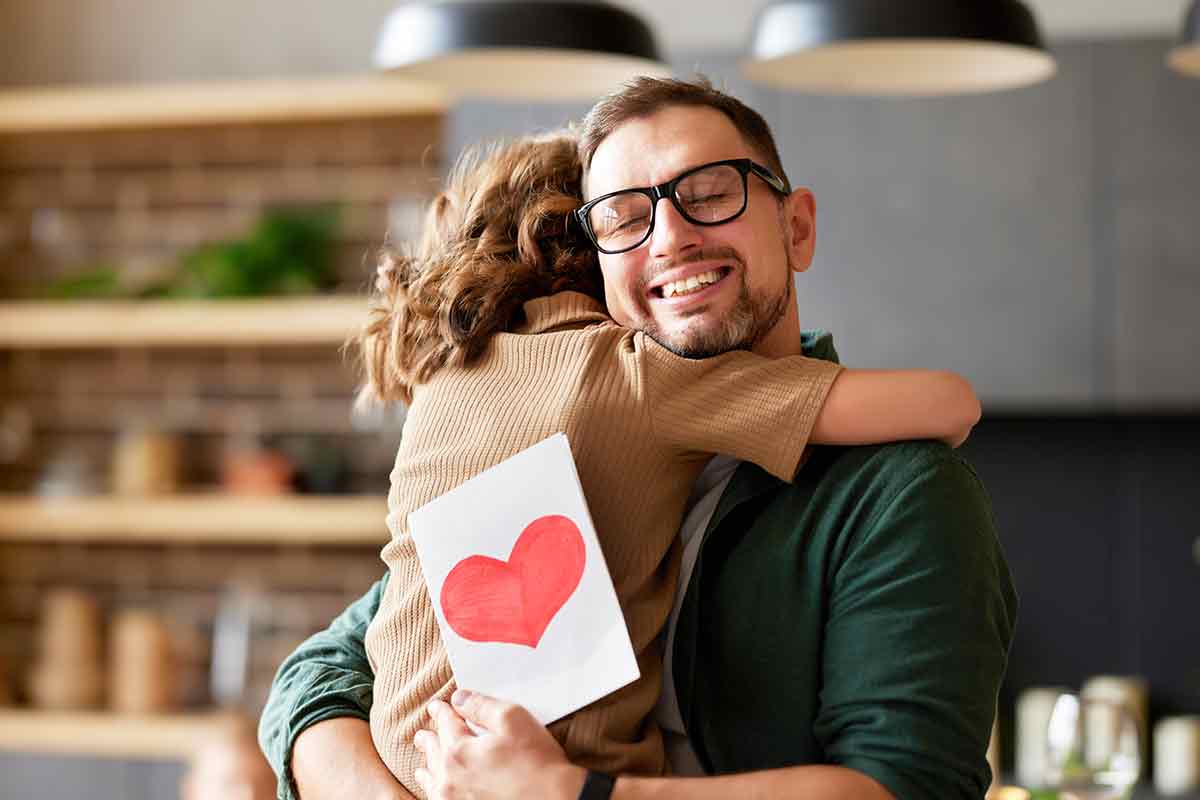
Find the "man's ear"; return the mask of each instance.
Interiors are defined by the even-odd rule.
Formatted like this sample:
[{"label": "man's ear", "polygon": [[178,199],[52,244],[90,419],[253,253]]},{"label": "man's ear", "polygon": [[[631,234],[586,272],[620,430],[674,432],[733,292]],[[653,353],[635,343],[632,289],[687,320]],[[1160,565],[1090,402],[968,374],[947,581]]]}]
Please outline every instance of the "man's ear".
[{"label": "man's ear", "polygon": [[784,199],[782,209],[785,225],[785,245],[789,248],[791,268],[796,272],[804,272],[811,266],[815,251],[815,197],[809,189],[801,187],[795,189]]}]

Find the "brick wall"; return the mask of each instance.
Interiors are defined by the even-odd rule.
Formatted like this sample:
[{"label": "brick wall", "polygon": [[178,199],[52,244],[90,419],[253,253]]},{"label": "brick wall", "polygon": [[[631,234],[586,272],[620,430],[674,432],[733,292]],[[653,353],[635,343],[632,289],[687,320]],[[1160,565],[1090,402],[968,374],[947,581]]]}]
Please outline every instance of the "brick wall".
[{"label": "brick wall", "polygon": [[384,491],[397,440],[395,431],[357,430],[349,412],[357,380],[356,369],[331,346],[324,347],[96,349],[0,351],[0,400],[8,409],[19,409],[32,421],[33,443],[11,462],[0,465],[0,492],[31,492],[51,461],[67,453],[80,455],[104,484],[117,435],[132,427],[147,426],[177,435],[185,452],[182,480],[189,487],[209,487],[218,483],[221,460],[226,449],[251,436],[287,451],[307,442],[339,451],[346,462],[349,492]]},{"label": "brick wall", "polygon": [[9,296],[22,294],[48,278],[99,263],[116,263],[131,274],[152,273],[192,246],[245,233],[264,208],[338,202],[343,209],[337,260],[339,275],[347,288],[357,290],[365,285],[363,258],[381,242],[385,230],[401,242],[411,236],[437,177],[442,121],[440,115],[359,121],[255,124],[150,130],[76,132],[0,137],[0,292]]},{"label": "brick wall", "polygon": [[[156,269],[195,245],[243,234],[265,208],[337,202],[343,210],[337,255],[339,292],[360,292],[369,280],[374,251],[387,235],[400,242],[411,236],[437,179],[442,120],[432,116],[343,122],[256,125],[0,137],[0,298],[29,296],[50,279],[94,263],[115,263],[131,273]],[[131,426],[167,429],[181,442],[183,490],[215,489],[225,448],[251,434],[286,451],[305,443],[339,452],[346,466],[346,491],[383,496],[399,437],[397,421],[363,430],[349,414],[357,376],[333,345],[326,346],[0,350],[0,413],[12,409],[31,422],[32,439],[19,453],[0,453],[0,494],[30,494],[51,464],[68,453],[84,460],[100,486],[106,486],[117,437]],[[28,701],[25,680],[33,661],[39,610],[49,589],[75,587],[92,593],[107,616],[126,608],[151,608],[168,618],[179,663],[181,697],[186,708],[210,704],[209,675],[214,618],[236,589],[249,598],[252,639],[245,705],[256,711],[279,661],[305,636],[320,628],[383,573],[377,546],[332,547],[0,542],[0,655],[20,702]]]}]

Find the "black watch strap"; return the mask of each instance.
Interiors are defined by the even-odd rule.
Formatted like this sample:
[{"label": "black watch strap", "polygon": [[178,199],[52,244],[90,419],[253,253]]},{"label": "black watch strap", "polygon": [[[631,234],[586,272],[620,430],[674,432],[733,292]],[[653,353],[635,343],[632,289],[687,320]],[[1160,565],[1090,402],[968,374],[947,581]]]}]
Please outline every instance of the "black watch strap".
[{"label": "black watch strap", "polygon": [[578,796],[578,800],[609,800],[613,792],[615,784],[615,778],[609,775],[589,770],[584,783]]}]

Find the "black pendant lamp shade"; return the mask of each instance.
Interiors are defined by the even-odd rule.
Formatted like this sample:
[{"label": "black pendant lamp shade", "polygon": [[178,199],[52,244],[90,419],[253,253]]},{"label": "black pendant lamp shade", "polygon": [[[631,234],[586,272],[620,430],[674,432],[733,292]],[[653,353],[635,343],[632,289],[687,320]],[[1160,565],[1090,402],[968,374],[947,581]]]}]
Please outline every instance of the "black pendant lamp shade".
[{"label": "black pendant lamp shade", "polygon": [[1182,74],[1200,78],[1200,0],[1193,0],[1185,18],[1181,44],[1172,49],[1168,57],[1168,62],[1171,67]]},{"label": "black pendant lamp shade", "polygon": [[982,92],[1020,87],[1045,80],[1056,72],[1055,60],[1044,49],[1033,14],[1019,0],[774,0],[761,11],[756,21],[748,59],[741,64],[746,77],[770,85],[820,93],[882,95],[931,95]]},{"label": "black pendant lamp shade", "polygon": [[583,100],[606,94],[623,81],[640,74],[668,75],[650,27],[635,15],[608,3],[565,0],[523,0],[515,3],[498,0],[427,0],[402,4],[387,17],[376,48],[375,65],[412,77],[432,81],[459,95],[516,99]]}]

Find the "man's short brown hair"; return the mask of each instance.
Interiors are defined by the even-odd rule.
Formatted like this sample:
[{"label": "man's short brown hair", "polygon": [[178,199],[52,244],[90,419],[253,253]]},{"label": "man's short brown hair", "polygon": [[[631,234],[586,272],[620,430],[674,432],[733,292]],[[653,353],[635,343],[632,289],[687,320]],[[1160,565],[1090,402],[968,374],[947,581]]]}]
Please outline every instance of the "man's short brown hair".
[{"label": "man's short brown hair", "polygon": [[579,154],[585,177],[598,147],[612,132],[629,120],[647,117],[669,106],[695,106],[710,107],[724,114],[764,161],[766,166],[786,181],[786,177],[773,135],[766,121],[760,114],[737,99],[715,88],[707,78],[700,76],[691,81],[643,77],[634,79],[596,104],[583,119],[580,128]]}]

